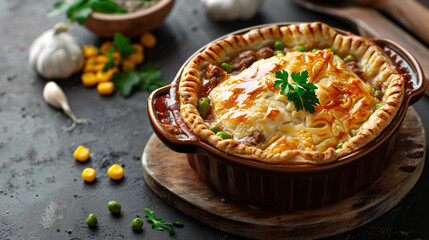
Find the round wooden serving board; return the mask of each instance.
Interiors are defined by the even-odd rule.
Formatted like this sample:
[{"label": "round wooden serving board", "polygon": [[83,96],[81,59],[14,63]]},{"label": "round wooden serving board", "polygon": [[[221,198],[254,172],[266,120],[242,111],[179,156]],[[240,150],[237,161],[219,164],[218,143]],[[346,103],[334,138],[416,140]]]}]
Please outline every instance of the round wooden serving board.
[{"label": "round wooden serving board", "polygon": [[374,183],[359,193],[334,205],[314,210],[304,211],[284,212],[261,210],[230,200],[219,194],[205,183],[200,180],[188,164],[186,154],[177,153],[169,149],[153,134],[145,147],[142,159],[145,180],[149,187],[160,197],[173,206],[192,217],[204,223],[222,231],[241,236],[259,239],[300,239],[319,238],[338,234],[355,228],[373,220],[394,207],[413,187],[422,173],[426,151],[426,140],[424,127],[416,111],[411,106],[399,131],[397,148],[390,165]]}]

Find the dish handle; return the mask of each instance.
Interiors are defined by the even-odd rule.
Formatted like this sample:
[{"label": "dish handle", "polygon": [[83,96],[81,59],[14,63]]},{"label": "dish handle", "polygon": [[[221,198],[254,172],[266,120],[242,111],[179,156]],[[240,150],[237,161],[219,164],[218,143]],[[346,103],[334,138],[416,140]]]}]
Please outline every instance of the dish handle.
[{"label": "dish handle", "polygon": [[[173,120],[177,126],[177,128],[181,133],[176,135],[171,133],[164,127],[167,125],[162,123],[159,118],[156,107],[156,101],[159,96],[165,95],[169,93],[172,86],[171,85],[167,85],[152,92],[148,99],[147,105],[148,109],[148,113],[150,120],[151,125],[155,133],[162,142],[168,147],[173,150],[177,152],[186,153],[196,153],[197,151],[196,145],[199,145],[198,137],[193,134],[189,131],[183,130],[188,127],[177,124],[177,118],[181,118],[178,110],[174,115],[174,111],[169,110],[169,114],[174,118]],[[184,122],[182,124],[186,125]]]},{"label": "dish handle", "polygon": [[407,80],[405,86],[405,96],[404,101],[408,101],[410,106],[411,105],[418,101],[424,95],[426,82],[424,76],[423,70],[415,57],[407,50],[394,41],[387,39],[379,38],[371,39],[379,46],[380,46],[392,62],[397,67],[398,71],[402,72]]}]

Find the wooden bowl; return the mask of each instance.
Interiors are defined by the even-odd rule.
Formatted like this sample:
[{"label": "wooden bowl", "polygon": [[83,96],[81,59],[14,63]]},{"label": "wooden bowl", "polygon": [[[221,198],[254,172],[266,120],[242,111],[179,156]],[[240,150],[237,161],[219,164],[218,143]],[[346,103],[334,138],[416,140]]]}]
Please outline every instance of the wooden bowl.
[{"label": "wooden bowl", "polygon": [[123,14],[106,14],[94,12],[87,19],[84,24],[88,29],[99,36],[106,38],[113,38],[114,34],[118,32],[130,38],[138,37],[143,33],[155,29],[164,21],[171,9],[174,3],[174,0],[160,0],[159,2],[148,8],[134,12]]},{"label": "wooden bowl", "polygon": [[[183,121],[177,113],[180,106],[176,98],[177,87],[183,69],[187,62],[183,65],[172,84],[154,91],[148,99],[148,111],[150,120],[155,133],[168,147],[175,151],[187,153],[189,165],[194,169],[200,178],[222,194],[245,204],[263,208],[285,211],[305,210],[323,207],[340,201],[357,193],[375,181],[389,164],[396,142],[396,133],[400,127],[407,111],[408,106],[417,101],[422,97],[425,87],[425,82],[422,69],[414,57],[406,50],[395,42],[384,39],[372,39],[371,41],[383,50],[388,58],[402,71],[405,67],[411,76],[407,80],[403,102],[396,116],[385,130],[375,139],[360,149],[340,158],[336,161],[323,165],[282,165],[270,164],[238,157],[222,152],[196,136],[184,128]],[[179,138],[165,130],[158,117],[155,103],[159,96],[166,96],[167,93],[171,98],[169,102],[177,124],[188,136]],[[251,29],[246,29],[231,34],[241,34]],[[344,34],[348,34],[347,32],[335,29]],[[202,50],[201,48],[194,56]]]}]

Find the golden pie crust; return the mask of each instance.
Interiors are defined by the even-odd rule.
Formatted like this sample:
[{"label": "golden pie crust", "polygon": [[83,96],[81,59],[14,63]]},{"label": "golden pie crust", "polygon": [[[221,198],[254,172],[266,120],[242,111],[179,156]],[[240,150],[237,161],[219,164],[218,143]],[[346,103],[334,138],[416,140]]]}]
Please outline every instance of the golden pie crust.
[{"label": "golden pie crust", "polygon": [[[393,119],[402,103],[404,92],[404,77],[385,56],[380,48],[367,39],[354,35],[346,35],[339,33],[327,25],[319,22],[282,26],[271,26],[252,30],[242,35],[233,35],[211,44],[188,63],[182,74],[178,90],[181,117],[195,134],[221,151],[237,156],[273,164],[323,164],[331,162],[360,148],[374,139]],[[267,46],[272,46],[275,41],[282,41],[287,49],[301,45],[308,49],[323,49],[314,53],[291,51],[284,55],[258,60],[239,73],[230,75],[216,86],[209,94],[213,111],[214,118],[207,122],[201,117],[197,107],[201,94],[204,73],[207,65],[231,61],[241,52],[248,50],[256,51]],[[280,89],[274,89],[272,85],[275,79],[274,72],[283,70],[294,72],[301,72],[305,70],[309,72],[308,80],[318,86],[316,93],[320,102],[313,114],[302,110],[298,112],[285,96],[279,94]],[[357,65],[362,72],[362,79],[358,76],[343,62],[335,57],[327,48],[332,48],[337,55],[344,56],[351,54],[356,57]],[[254,146],[245,145],[239,141],[256,130],[263,133],[266,139],[264,143]],[[234,139],[222,139],[210,130],[210,126],[215,124],[232,135]],[[382,86],[385,95],[380,100],[374,97],[373,85]],[[342,148],[335,148],[339,142],[343,143]],[[382,104],[381,108],[376,108],[376,104]]]}]

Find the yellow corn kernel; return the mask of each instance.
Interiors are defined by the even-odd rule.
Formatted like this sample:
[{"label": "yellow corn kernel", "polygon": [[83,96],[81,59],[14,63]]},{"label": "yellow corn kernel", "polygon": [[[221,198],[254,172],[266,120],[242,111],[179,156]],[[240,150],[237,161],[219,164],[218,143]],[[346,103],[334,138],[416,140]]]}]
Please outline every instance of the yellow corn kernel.
[{"label": "yellow corn kernel", "polygon": [[105,63],[109,61],[107,60],[109,60],[107,56],[103,55],[99,55],[97,56],[96,57],[96,63]]},{"label": "yellow corn kernel", "polygon": [[94,65],[93,64],[93,68],[94,72],[97,72],[103,69],[105,65],[105,63],[98,63]]},{"label": "yellow corn kernel", "polygon": [[85,168],[82,173],[81,176],[83,180],[87,182],[91,182],[95,180],[96,176],[96,171],[94,169],[90,168]]},{"label": "yellow corn kernel", "polygon": [[88,45],[87,45],[83,47],[84,52],[84,56],[87,58],[98,55],[99,53],[98,49],[96,47]]},{"label": "yellow corn kernel", "polygon": [[122,59],[120,53],[117,51],[115,51],[112,55],[112,56],[115,60],[114,61],[114,65],[117,66],[118,66]]},{"label": "yellow corn kernel", "polygon": [[81,162],[84,162],[88,160],[90,156],[90,151],[86,148],[85,147],[80,145],[74,152],[73,155],[75,159]]},{"label": "yellow corn kernel", "polygon": [[97,83],[96,75],[92,72],[85,72],[87,73],[83,73],[81,77],[82,84],[86,87],[90,87],[96,85]]},{"label": "yellow corn kernel", "polygon": [[102,70],[98,71],[97,71],[96,75],[96,79],[99,84],[99,82],[103,82],[110,81],[112,78],[113,74],[110,70],[110,73],[109,70],[107,72],[103,72]]},{"label": "yellow corn kernel", "polygon": [[156,37],[151,33],[150,32],[146,32],[141,36],[140,41],[143,46],[149,48],[151,48],[155,46],[157,41]]},{"label": "yellow corn kernel", "polygon": [[100,51],[105,54],[107,54],[109,52],[110,48],[115,47],[114,43],[110,41],[107,41],[103,43],[100,47]]},{"label": "yellow corn kernel", "polygon": [[98,83],[97,88],[98,93],[102,95],[111,95],[114,91],[114,83],[110,81],[106,81],[108,82],[102,82]]},{"label": "yellow corn kernel", "polygon": [[123,178],[124,174],[123,168],[119,165],[118,164],[114,164],[107,170],[107,174],[109,175],[111,179],[115,180],[119,180]]},{"label": "yellow corn kernel", "polygon": [[136,52],[132,54],[127,58],[129,59],[135,63],[136,64],[141,64],[143,61],[144,57],[143,53],[139,52]]},{"label": "yellow corn kernel", "polygon": [[143,46],[141,44],[137,43],[132,43],[134,44],[131,44],[134,49],[135,47],[136,51],[137,52],[143,53],[141,52],[143,52]]},{"label": "yellow corn kernel", "polygon": [[108,70],[108,72],[113,76],[114,73],[118,73],[119,71],[118,67],[114,67]]},{"label": "yellow corn kernel", "polygon": [[135,69],[135,65],[134,61],[133,61],[129,59],[126,59],[122,61],[122,71],[131,71]]},{"label": "yellow corn kernel", "polygon": [[85,64],[84,67],[83,72],[86,73],[90,72],[94,72],[94,66],[96,65],[92,64]]},{"label": "yellow corn kernel", "polygon": [[97,56],[91,56],[93,57],[89,57],[85,62],[85,65],[94,65],[96,62]]}]

